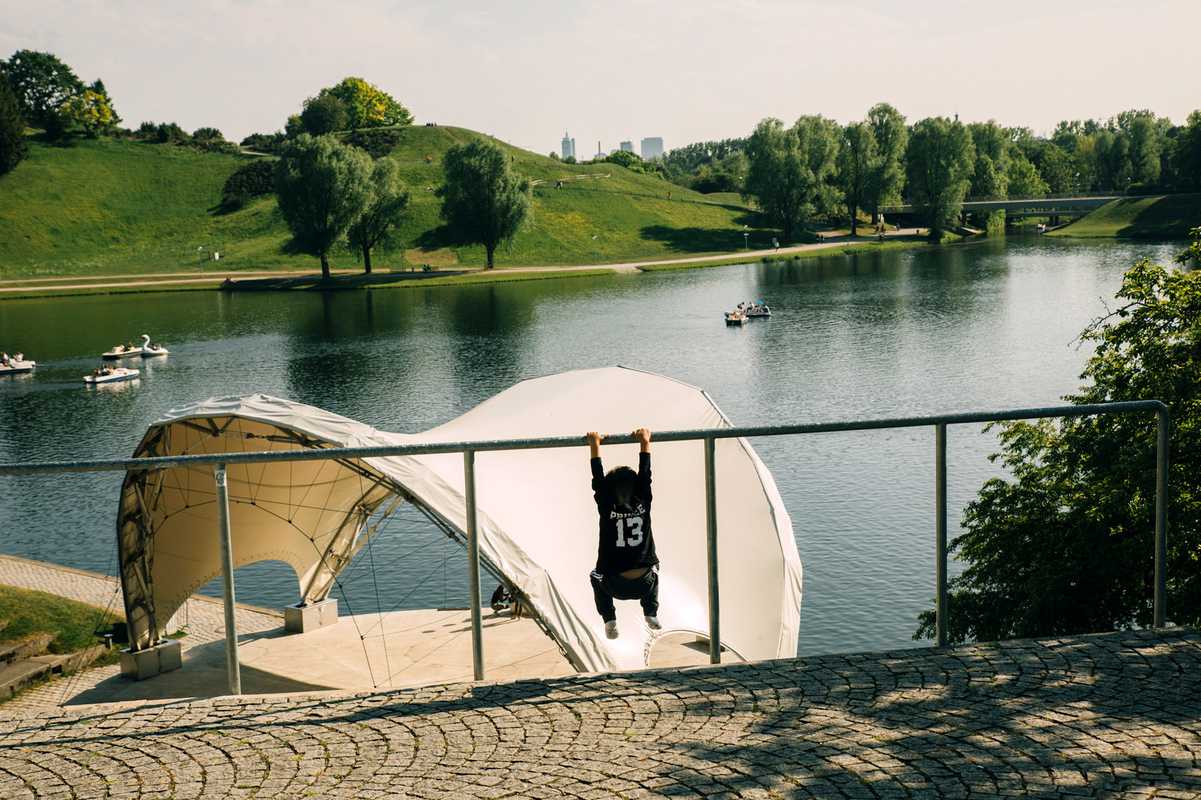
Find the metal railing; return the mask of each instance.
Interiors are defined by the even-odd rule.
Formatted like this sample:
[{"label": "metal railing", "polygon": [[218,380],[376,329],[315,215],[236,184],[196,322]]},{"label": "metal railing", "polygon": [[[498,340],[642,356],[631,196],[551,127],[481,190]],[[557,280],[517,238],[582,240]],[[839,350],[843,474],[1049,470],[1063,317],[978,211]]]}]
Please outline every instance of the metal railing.
[{"label": "metal railing", "polygon": [[[720,663],[721,650],[715,443],[717,439],[780,436],[932,426],[935,430],[935,640],[939,648],[947,645],[947,426],[952,425],[1126,413],[1155,412],[1157,419],[1153,610],[1153,627],[1163,627],[1166,619],[1166,551],[1168,471],[1170,421],[1169,408],[1158,399],[897,418],[656,432],[655,442],[703,441],[705,465],[706,544],[710,663]],[[484,679],[475,470],[475,456],[478,452],[579,447],[585,444],[583,437],[559,437],[430,443],[405,445],[192,455],[15,464],[0,464],[0,475],[28,475],[107,471],[140,471],[204,465],[213,467],[218,503],[218,520],[223,571],[228,682],[231,694],[241,693],[234,608],[233,559],[230,540],[226,467],[232,464],[370,458],[461,453],[464,459],[464,491],[474,679]],[[632,444],[638,441],[631,433],[606,436],[603,444]]]}]

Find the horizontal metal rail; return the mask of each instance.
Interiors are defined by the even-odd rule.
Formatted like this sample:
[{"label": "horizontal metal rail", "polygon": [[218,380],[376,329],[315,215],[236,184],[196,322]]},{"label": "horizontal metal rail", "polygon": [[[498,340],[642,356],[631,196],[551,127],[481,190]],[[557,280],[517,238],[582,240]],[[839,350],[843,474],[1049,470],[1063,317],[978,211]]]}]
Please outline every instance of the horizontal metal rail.
[{"label": "horizontal metal rail", "polygon": [[[240,452],[137,458],[0,464],[0,475],[112,471],[139,471],[181,467],[337,459],[353,459],[477,452],[575,447],[587,444],[584,435],[519,439],[482,440],[345,448],[336,447],[286,451]],[[706,439],[745,438],[946,425],[982,423],[1054,417],[1072,417],[1131,412],[1167,412],[1167,406],[1157,399],[1108,403],[970,412],[956,414],[768,426],[729,427],[655,432],[655,442],[701,441]],[[638,440],[629,433],[606,436],[603,444],[633,444]]]},{"label": "horizontal metal rail", "polygon": [[[1158,399],[923,416],[797,424],[665,431],[654,433],[655,442],[703,441],[705,453],[706,548],[708,575],[710,661],[718,664],[721,652],[718,577],[718,548],[715,440],[920,427],[935,427],[935,591],[936,597],[935,636],[938,647],[948,643],[946,439],[948,425],[1145,412],[1157,414],[1153,613],[1153,626],[1162,628],[1166,619],[1166,546],[1170,417],[1168,407]],[[479,599],[479,564],[474,460],[477,452],[575,447],[587,444],[583,436],[554,437],[431,443],[350,448],[333,447],[299,450],[227,453],[120,459],[50,462],[0,465],[0,475],[39,475],[77,472],[134,471],[206,466],[214,468],[220,495],[227,466],[240,464],[337,459],[344,460],[459,453],[463,456],[470,594],[472,602],[473,669],[477,680],[484,678]],[[240,690],[240,669],[237,663],[236,632],[232,624],[233,560],[229,550],[228,519],[221,519],[221,529],[227,604],[227,642],[231,693]],[[639,441],[631,433],[606,436],[603,444],[630,444]]]}]

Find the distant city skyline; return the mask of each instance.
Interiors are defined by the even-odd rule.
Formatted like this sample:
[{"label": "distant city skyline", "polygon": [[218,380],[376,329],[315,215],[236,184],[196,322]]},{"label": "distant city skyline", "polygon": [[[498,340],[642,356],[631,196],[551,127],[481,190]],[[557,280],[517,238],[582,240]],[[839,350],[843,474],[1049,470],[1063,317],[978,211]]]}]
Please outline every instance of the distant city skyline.
[{"label": "distant city skyline", "polygon": [[4,22],[0,29],[0,58],[25,48],[56,53],[85,81],[103,79],[127,127],[146,121],[175,121],[188,130],[215,125],[230,139],[279,130],[306,98],[348,76],[361,76],[391,93],[414,113],[415,120],[475,129],[536,152],[551,150],[547,135],[569,119],[579,141],[631,142],[627,120],[673,146],[746,135],[766,116],[792,122],[801,114],[819,114],[843,123],[862,118],[873,103],[888,101],[912,122],[936,114],[971,121],[991,119],[1048,134],[1060,119],[1107,118],[1129,108],[1147,108],[1180,124],[1201,102],[1195,83],[1201,2],[1098,0],[1086,6],[1013,0],[1001,11],[985,5],[933,0],[918,7],[868,0],[851,5],[804,0],[665,0],[651,5],[625,0],[599,4],[568,0],[504,4],[465,0],[450,6],[430,0],[350,0],[337,10],[305,0],[218,0],[195,4],[1,0]]}]

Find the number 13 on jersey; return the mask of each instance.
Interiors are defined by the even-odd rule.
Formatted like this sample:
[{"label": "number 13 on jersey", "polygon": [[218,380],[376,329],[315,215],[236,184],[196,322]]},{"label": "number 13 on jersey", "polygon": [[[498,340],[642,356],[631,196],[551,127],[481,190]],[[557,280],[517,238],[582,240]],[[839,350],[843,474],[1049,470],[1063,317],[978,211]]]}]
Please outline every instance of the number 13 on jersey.
[{"label": "number 13 on jersey", "polygon": [[643,542],[643,519],[639,516],[624,518],[617,518],[616,523],[616,547],[637,547]]}]

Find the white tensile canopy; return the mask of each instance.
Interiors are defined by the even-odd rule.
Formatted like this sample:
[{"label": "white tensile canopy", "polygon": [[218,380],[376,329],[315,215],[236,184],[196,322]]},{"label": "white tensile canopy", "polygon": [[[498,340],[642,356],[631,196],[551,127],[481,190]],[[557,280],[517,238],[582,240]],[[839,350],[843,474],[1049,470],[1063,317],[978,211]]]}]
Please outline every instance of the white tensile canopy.
[{"label": "white tensile canopy", "polygon": [[[264,395],[206,400],[172,411],[151,426],[136,451],[136,457],[580,435],[587,430],[627,432],[639,426],[667,430],[726,427],[730,424],[705,392],[661,375],[615,367],[574,371],[519,383],[448,423],[415,436],[385,432],[320,409]],[[617,602],[621,638],[606,640],[588,579],[597,554],[597,514],[591,491],[587,447],[479,452],[475,463],[480,558],[521,594],[536,618],[579,671],[599,671],[645,667],[655,638],[644,626],[637,602]],[[466,538],[463,457],[452,454],[230,465],[228,475],[234,566],[277,558],[296,572],[303,602],[324,600],[342,569],[401,501],[415,504],[453,538]],[[746,440],[721,438],[715,443],[722,645],[748,660],[796,655],[802,572],[789,518],[771,476]],[[160,641],[170,617],[194,591],[221,573],[214,482],[210,467],[198,466],[128,474],[122,489],[118,529],[121,576],[133,647],[142,648]],[[704,635],[708,630],[703,443],[652,443],[654,533],[660,561],[660,619],[665,633],[684,631]],[[602,447],[605,468],[638,462],[635,444]]]}]

